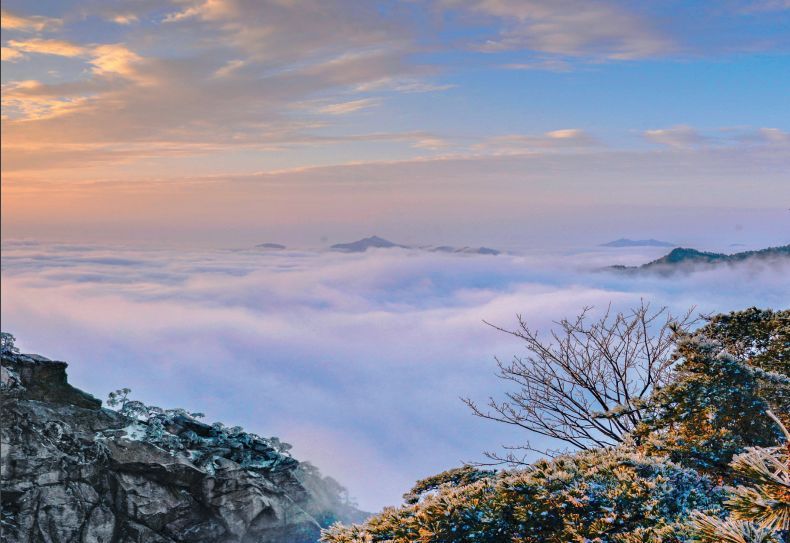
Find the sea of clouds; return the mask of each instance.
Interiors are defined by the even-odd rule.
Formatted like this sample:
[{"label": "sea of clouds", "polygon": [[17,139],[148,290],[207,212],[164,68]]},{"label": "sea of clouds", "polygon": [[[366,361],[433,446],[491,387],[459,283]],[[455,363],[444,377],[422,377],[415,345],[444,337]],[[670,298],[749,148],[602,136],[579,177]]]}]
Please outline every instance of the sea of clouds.
[{"label": "sea of clouds", "polygon": [[630,276],[601,270],[609,264],[646,262],[663,254],[662,249],[611,249],[559,254],[456,255],[397,249],[348,254],[320,251],[206,250],[196,251],[4,241],[2,264],[2,328],[15,334],[22,350],[69,361],[70,382],[100,397],[117,388],[129,386],[137,399],[165,407],[180,407],[205,412],[209,418],[293,443],[296,458],[309,460],[342,482],[368,511],[396,503],[416,479],[482,457],[482,451],[524,441],[528,436],[472,416],[458,397],[482,400],[504,389],[494,376],[494,356],[506,358],[523,351],[519,341],[484,324],[483,320],[508,328],[520,313],[532,326],[547,331],[554,320],[575,315],[583,306],[627,308],[643,299],[680,313],[695,305],[700,313],[735,310],[753,305],[783,309],[790,305],[789,263],[730,266],[671,276]]}]

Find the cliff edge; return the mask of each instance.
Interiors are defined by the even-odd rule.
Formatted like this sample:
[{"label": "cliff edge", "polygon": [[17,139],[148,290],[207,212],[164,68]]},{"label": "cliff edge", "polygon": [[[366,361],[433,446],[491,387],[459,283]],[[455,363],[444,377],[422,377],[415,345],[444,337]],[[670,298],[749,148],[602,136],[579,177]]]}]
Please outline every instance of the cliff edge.
[{"label": "cliff edge", "polygon": [[321,476],[312,465],[294,460],[276,438],[263,438],[240,429],[202,423],[188,412],[147,407],[139,402],[125,401],[118,411],[101,407],[101,401],[67,383],[66,363],[8,351],[2,354],[2,384],[0,390],[0,493],[2,508],[0,541],[11,543],[172,543],[176,542],[213,543],[311,543],[318,540],[321,529],[336,521],[357,521],[365,517],[345,497],[344,489],[331,478]]}]

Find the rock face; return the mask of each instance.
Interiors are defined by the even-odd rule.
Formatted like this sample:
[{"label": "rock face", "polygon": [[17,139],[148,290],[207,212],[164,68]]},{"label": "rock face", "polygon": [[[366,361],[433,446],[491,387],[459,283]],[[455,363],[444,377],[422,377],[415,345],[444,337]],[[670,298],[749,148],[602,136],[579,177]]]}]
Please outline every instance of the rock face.
[{"label": "rock face", "polygon": [[[2,355],[2,383],[0,412],[2,447],[0,466],[2,509],[0,541],[11,543],[160,543],[183,542],[305,543],[318,541],[321,526],[336,520],[359,520],[343,515],[356,510],[347,505],[344,512],[331,512],[324,495],[319,502],[308,488],[322,485],[320,475],[308,480],[298,461],[272,447],[267,441],[245,433],[242,441],[224,438],[231,434],[182,415],[141,421],[101,407],[100,401],[68,384],[64,364],[36,356],[7,353]],[[166,420],[165,436],[172,447],[158,446],[147,438],[155,421]]]}]

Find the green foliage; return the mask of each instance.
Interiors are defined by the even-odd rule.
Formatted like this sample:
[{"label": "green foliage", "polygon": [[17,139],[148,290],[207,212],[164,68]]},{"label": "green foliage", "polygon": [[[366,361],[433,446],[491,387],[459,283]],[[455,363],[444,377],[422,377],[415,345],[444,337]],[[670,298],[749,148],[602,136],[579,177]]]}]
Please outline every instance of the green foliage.
[{"label": "green foliage", "polygon": [[693,517],[696,539],[705,543],[786,543],[790,530],[790,435],[778,419],[775,419],[784,431],[786,438],[785,446],[769,448],[751,448],[735,457],[732,463],[733,470],[745,484],[732,488],[728,488],[729,497],[724,504],[731,512],[730,518],[723,519],[697,512]]},{"label": "green foliage", "polygon": [[[666,543],[686,541],[688,534],[686,519],[689,510],[700,509],[715,513],[720,509],[720,494],[706,477],[661,459],[651,458],[623,449],[603,449],[538,462],[528,469],[507,471],[458,484],[463,478],[451,477],[419,502],[386,509],[363,524],[350,527],[334,526],[323,534],[323,542],[330,543],[390,542],[395,543],[450,543],[467,542],[490,543],[559,543],[593,541],[605,543],[661,542]],[[469,474],[462,469],[454,474]]]},{"label": "green foliage", "polygon": [[776,312],[754,309],[711,317],[707,325],[692,334],[679,334],[676,356],[678,361],[673,382],[652,396],[649,415],[635,433],[645,451],[655,454],[667,455],[675,462],[729,478],[729,464],[734,456],[749,447],[768,447],[779,443],[780,434],[766,413],[772,407],[786,407],[790,392],[790,376],[787,371],[788,350],[788,311]]},{"label": "green foliage", "polygon": [[790,425],[790,387],[780,377],[790,379],[790,310],[776,311],[751,308],[746,310],[713,316],[709,318],[709,322],[700,332],[720,343],[725,350],[757,371],[768,372],[764,374],[761,395],[766,399],[785,425]]},{"label": "green foliage", "polygon": [[422,497],[429,492],[434,491],[440,488],[449,486],[454,487],[467,485],[482,479],[493,477],[496,473],[494,470],[480,470],[470,465],[466,465],[461,467],[448,470],[441,473],[418,481],[409,492],[403,496],[406,503],[413,504],[419,502]]},{"label": "green foliage", "polygon": [[708,324],[701,329],[700,333],[720,343],[728,352],[742,360],[749,360],[750,364],[771,371],[787,373],[790,362],[790,310],[777,311],[754,308],[708,317]]}]

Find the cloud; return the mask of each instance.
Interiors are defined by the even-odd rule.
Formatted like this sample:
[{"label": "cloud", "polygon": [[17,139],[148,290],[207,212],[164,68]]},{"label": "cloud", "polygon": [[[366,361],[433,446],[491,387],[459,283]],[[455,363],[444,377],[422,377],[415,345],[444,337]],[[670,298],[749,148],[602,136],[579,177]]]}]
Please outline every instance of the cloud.
[{"label": "cloud", "polygon": [[596,146],[600,143],[588,133],[580,129],[559,129],[539,135],[512,134],[493,137],[473,146],[474,150],[487,152],[497,155],[513,155],[563,150],[577,150]]},{"label": "cloud", "polygon": [[[365,4],[343,0],[309,0],[297,3],[282,2],[275,0],[256,1],[248,0],[200,0],[184,3],[181,9],[166,16],[163,21],[188,31],[203,30],[222,37],[227,43],[246,55],[249,59],[261,62],[270,61],[284,64],[298,60],[310,61],[316,57],[374,48],[394,48],[409,45],[404,39],[405,21],[394,12],[385,18],[373,3]],[[354,17],[347,17],[352,10]]]},{"label": "cloud", "polygon": [[704,133],[695,128],[684,125],[680,125],[671,128],[648,130],[642,134],[649,141],[678,149],[688,149],[704,147],[722,147],[727,146],[731,147],[747,145],[760,145],[781,147],[790,142],[790,134],[778,128],[751,128],[747,127],[723,128],[708,131]]},{"label": "cloud", "polygon": [[[394,108],[431,108],[430,97],[412,96],[458,88],[438,110],[448,111],[470,97],[450,79],[481,57],[472,51],[500,52],[492,65],[512,69],[562,71],[611,60],[671,55],[677,45],[659,30],[655,11],[614,2],[474,0],[443,1],[383,7],[375,3],[332,0],[295,2],[239,0],[188,0],[165,4],[146,0],[85,7],[61,19],[13,16],[7,19],[16,32],[39,32],[47,35],[12,35],[3,53],[10,75],[4,88],[3,161],[18,179],[104,178],[147,171],[176,171],[189,165],[180,158],[193,154],[196,163],[231,164],[235,172],[287,167],[308,156],[317,165],[329,161],[370,160],[374,157],[419,158],[479,149],[481,134],[469,134],[450,123],[444,124],[455,133],[437,134],[429,116],[407,116],[408,126],[370,146],[361,142],[368,131],[388,132],[386,127],[351,129],[351,121],[372,123],[373,114],[361,119],[346,114],[381,105],[375,113],[387,119]],[[506,154],[545,145],[535,140],[504,140]],[[430,138],[395,146],[400,132],[431,132]],[[289,149],[336,146],[353,141],[360,142],[327,152],[288,154]],[[79,29],[91,31],[89,36],[74,42]],[[486,36],[473,44],[460,36]],[[55,63],[62,74],[42,68]]]},{"label": "cloud", "polygon": [[395,79],[388,77],[360,84],[356,88],[357,92],[387,91],[410,94],[415,93],[420,93],[439,92],[452,89],[458,86],[454,84],[439,84],[413,79]]},{"label": "cloud", "polygon": [[120,76],[137,82],[141,84],[155,83],[155,79],[144,74],[140,69],[140,65],[144,59],[137,54],[121,44],[106,44],[97,46],[91,51],[91,58],[90,62],[93,67],[93,71],[98,77],[107,76]]},{"label": "cloud", "polygon": [[41,16],[25,16],[15,14],[3,9],[0,14],[2,22],[2,29],[26,32],[38,32],[59,27],[63,22],[59,19]]},{"label": "cloud", "polygon": [[12,62],[24,58],[24,55],[19,51],[10,47],[3,46],[0,50],[0,56],[2,59],[2,61],[8,61]]},{"label": "cloud", "polygon": [[514,50],[525,50],[569,56],[623,60],[661,56],[671,52],[676,47],[672,40],[652,25],[648,19],[613,3],[574,0],[561,2],[546,2],[531,0],[472,0],[460,2],[448,1],[444,3],[501,20],[502,26],[498,35],[479,45],[481,50],[491,52]]},{"label": "cloud", "polygon": [[790,143],[790,132],[784,131],[780,129],[776,128],[761,128],[758,132],[760,137],[766,142],[775,143]]},{"label": "cloud", "polygon": [[413,147],[421,149],[436,150],[444,149],[451,145],[449,142],[443,139],[435,137],[424,137],[416,140],[412,145]]},{"label": "cloud", "polygon": [[502,68],[513,70],[531,70],[557,72],[568,72],[573,69],[573,65],[566,60],[558,59],[543,59],[529,62],[512,63],[503,65]]},{"label": "cloud", "polygon": [[630,278],[593,271],[614,262],[633,264],[655,257],[656,252],[587,252],[570,256],[547,253],[531,255],[459,256],[413,251],[385,250],[353,255],[297,249],[274,253],[251,250],[171,250],[36,243],[3,243],[2,318],[4,328],[16,334],[23,349],[70,361],[70,381],[100,396],[127,385],[145,402],[205,411],[211,419],[244,426],[263,435],[276,435],[295,444],[297,452],[346,484],[366,509],[396,503],[414,480],[480,457],[482,451],[526,439],[525,435],[473,418],[457,398],[463,395],[481,399],[502,390],[494,376],[493,356],[508,357],[521,352],[520,343],[483,325],[482,318],[509,328],[518,312],[542,331],[554,320],[575,314],[583,305],[627,307],[642,297],[680,312],[697,303],[700,312],[728,310],[753,305],[780,307],[788,298],[787,269],[767,266],[725,268],[665,279],[653,277]]},{"label": "cloud", "polygon": [[350,101],[325,105],[317,108],[317,112],[319,113],[331,115],[343,115],[377,106],[380,102],[376,99],[370,98],[364,98]]},{"label": "cloud", "polygon": [[670,128],[648,130],[643,133],[649,141],[676,148],[684,148],[691,147],[703,144],[708,141],[708,138],[704,137],[699,131],[689,126],[681,125]]},{"label": "cloud", "polygon": [[[67,84],[41,76],[33,88],[26,82],[12,80],[4,90],[3,145],[15,164],[52,164],[127,163],[135,158],[131,150],[149,143],[137,160],[145,161],[152,156],[169,157],[175,147],[183,153],[235,152],[246,147],[269,151],[291,145],[328,145],[338,140],[312,133],[325,125],[298,114],[297,104],[322,101],[320,114],[338,117],[377,104],[382,98],[358,95],[361,87],[390,78],[393,83],[388,92],[427,92],[445,87],[421,81],[420,67],[403,60],[415,49],[401,16],[384,16],[378,9],[344,1],[287,3],[221,0],[183,3],[161,23],[162,15],[149,3],[140,3],[138,12],[121,5],[117,9],[101,11],[102,17],[161,21],[155,25],[139,25],[137,46],[126,42],[77,44],[58,39],[12,39],[5,57],[20,60],[23,54],[33,53],[64,56],[83,62],[85,66]],[[348,9],[354,9],[354,21],[347,18]],[[169,38],[178,35],[178,46]]]},{"label": "cloud", "polygon": [[201,0],[193,2],[185,8],[180,11],[173,12],[165,16],[163,22],[176,22],[194,18],[206,20],[214,20],[227,17],[237,13],[232,9],[233,3],[220,0]]},{"label": "cloud", "polygon": [[85,54],[86,49],[78,44],[62,40],[50,39],[33,39],[24,41],[10,40],[8,43],[9,47],[18,51],[32,53],[52,55],[67,57],[77,57]]},{"label": "cloud", "polygon": [[[46,83],[34,80],[13,81],[3,86],[2,102],[7,119],[3,127],[3,134],[15,136],[13,146],[34,147],[48,140],[50,145],[86,144],[84,128],[80,129],[80,123],[69,123],[61,117],[72,119],[102,108],[104,96],[114,95],[118,100],[120,88],[117,83],[119,78],[131,85],[143,87],[155,83],[156,76],[145,70],[144,59],[121,44],[108,44],[85,47],[61,40],[33,40],[21,42],[11,40],[8,44],[16,51],[45,54],[67,57],[83,57],[87,62],[94,77],[65,83]],[[67,122],[74,132],[46,135],[46,127],[39,133],[39,127],[53,121],[59,123]],[[40,138],[32,135],[32,142],[24,133],[41,134]],[[15,122],[21,122],[22,130],[15,130]],[[8,144],[4,141],[4,147],[8,149]],[[72,150],[80,148],[72,145]]]},{"label": "cloud", "polygon": [[128,13],[124,14],[117,14],[112,16],[111,20],[117,24],[122,25],[128,25],[139,22],[139,17],[132,13]]}]

